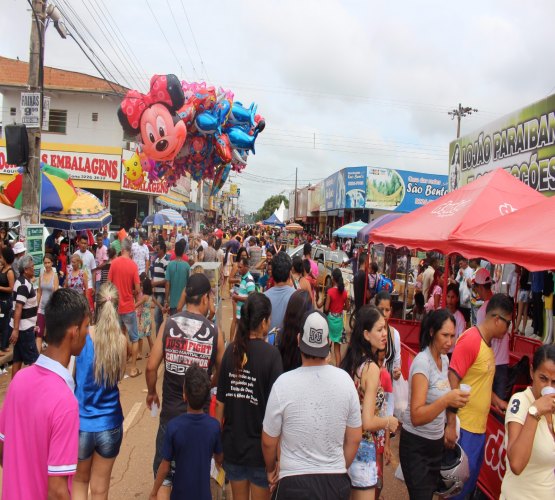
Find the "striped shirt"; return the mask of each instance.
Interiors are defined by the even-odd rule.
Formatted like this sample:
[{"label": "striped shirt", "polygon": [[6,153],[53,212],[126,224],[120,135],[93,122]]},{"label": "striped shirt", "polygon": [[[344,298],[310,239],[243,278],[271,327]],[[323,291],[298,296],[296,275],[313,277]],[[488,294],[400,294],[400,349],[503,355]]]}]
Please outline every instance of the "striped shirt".
[{"label": "striped shirt", "polygon": [[[36,327],[38,306],[36,292],[32,284],[26,279],[24,275],[20,275],[14,283],[13,293],[14,301],[13,308],[14,312],[17,303],[22,304],[22,312],[19,324],[19,330],[22,331]],[[14,328],[13,315],[10,321],[10,326]]]},{"label": "striped shirt", "polygon": [[[158,258],[154,261],[153,272],[153,282],[165,280],[166,270],[168,263],[166,257],[161,258],[163,259]],[[153,292],[157,294],[161,294],[165,293],[165,285],[153,287]]]}]

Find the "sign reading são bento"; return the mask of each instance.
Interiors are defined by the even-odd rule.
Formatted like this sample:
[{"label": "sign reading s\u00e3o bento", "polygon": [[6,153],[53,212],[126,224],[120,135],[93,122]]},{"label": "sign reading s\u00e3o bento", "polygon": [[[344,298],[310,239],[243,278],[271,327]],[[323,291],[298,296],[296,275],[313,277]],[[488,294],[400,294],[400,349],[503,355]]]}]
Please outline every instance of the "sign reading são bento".
[{"label": "sign reading s\u00e3o bento", "polygon": [[450,163],[449,178],[449,188],[453,190],[496,168],[503,168],[534,189],[549,196],[555,195],[555,94],[514,112],[450,143],[449,154]]}]

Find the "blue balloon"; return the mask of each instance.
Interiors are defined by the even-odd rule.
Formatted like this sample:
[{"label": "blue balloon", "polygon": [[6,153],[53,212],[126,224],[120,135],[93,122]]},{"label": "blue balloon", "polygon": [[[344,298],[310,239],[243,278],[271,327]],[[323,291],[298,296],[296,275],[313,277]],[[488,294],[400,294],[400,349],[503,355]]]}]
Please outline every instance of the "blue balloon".
[{"label": "blue balloon", "polygon": [[255,153],[254,145],[258,134],[258,130],[256,128],[253,135],[250,135],[243,130],[239,127],[232,127],[227,131],[229,138],[230,142],[233,147],[237,149],[248,150],[252,151],[254,155]]},{"label": "blue balloon", "polygon": [[249,128],[255,125],[255,118],[257,107],[258,106],[254,103],[251,104],[250,108],[244,108],[240,102],[234,102],[232,108],[228,121],[234,125],[241,124],[248,124]]},{"label": "blue balloon", "polygon": [[197,115],[195,119],[195,124],[200,133],[207,134],[212,134],[215,132],[221,133],[220,123],[217,116],[213,115],[210,111],[206,111]]}]

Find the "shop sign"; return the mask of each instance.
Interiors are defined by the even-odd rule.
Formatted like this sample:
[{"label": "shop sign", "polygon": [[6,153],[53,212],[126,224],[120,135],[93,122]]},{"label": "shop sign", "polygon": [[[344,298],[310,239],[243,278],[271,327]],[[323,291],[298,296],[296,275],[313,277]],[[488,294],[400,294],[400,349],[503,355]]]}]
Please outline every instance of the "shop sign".
[{"label": "shop sign", "polygon": [[324,210],[327,211],[335,210],[344,206],[345,194],[344,171],[339,171],[324,180]]},{"label": "shop sign", "polygon": [[448,192],[447,175],[441,175],[374,167],[367,167],[366,194],[366,208],[404,212],[410,212],[442,196]]},{"label": "shop sign", "polygon": [[28,128],[40,128],[40,114],[41,110],[40,103],[40,93],[21,93],[20,105],[21,121]]},{"label": "shop sign", "polygon": [[175,192],[185,197],[190,200],[191,184],[191,179],[189,174],[180,177],[176,182],[176,186],[172,186],[169,191]]},{"label": "shop sign", "polygon": [[[155,195],[167,194],[169,190],[169,187],[167,183],[159,180],[154,181],[150,181],[145,174],[141,183],[133,182],[122,173],[121,178],[121,191],[130,191]],[[123,161],[129,159],[133,155],[133,151],[127,150],[123,150],[120,160],[120,165],[123,173],[124,170]]]},{"label": "shop sign", "polygon": [[310,212],[318,212],[322,210],[323,201],[322,197],[323,189],[323,182],[317,184],[312,188],[311,188],[309,200],[308,208]]},{"label": "shop sign", "polygon": [[365,208],[366,196],[366,189],[367,167],[353,167],[345,169],[345,179],[346,193],[345,208]]},{"label": "shop sign", "polygon": [[555,192],[555,94],[522,109],[518,110],[450,143],[449,154],[449,188],[453,190],[470,182],[479,176],[498,168],[503,168],[526,184],[538,191],[552,196]]},{"label": "shop sign", "polygon": [[27,254],[32,256],[35,267],[35,277],[38,277],[44,254],[43,242],[44,224],[35,224],[25,226],[25,243]]},{"label": "shop sign", "polygon": [[[75,180],[92,180],[106,182],[118,182],[120,179],[120,168],[121,156],[116,154],[74,152],[44,149],[41,150],[40,161],[64,170]],[[0,146],[0,174],[11,174],[17,172],[17,166],[13,165],[8,165],[6,159],[6,150],[5,146]]]},{"label": "shop sign", "polygon": [[238,195],[238,185],[236,184],[230,184],[230,196],[235,197]]}]

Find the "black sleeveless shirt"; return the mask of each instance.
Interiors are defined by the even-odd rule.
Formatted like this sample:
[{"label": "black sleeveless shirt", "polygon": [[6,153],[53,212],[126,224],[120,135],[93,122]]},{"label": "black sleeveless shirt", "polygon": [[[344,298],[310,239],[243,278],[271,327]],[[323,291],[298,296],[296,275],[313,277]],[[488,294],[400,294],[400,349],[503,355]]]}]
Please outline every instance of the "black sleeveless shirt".
[{"label": "black sleeveless shirt", "polygon": [[163,357],[165,365],[163,384],[162,404],[160,417],[161,423],[166,423],[173,418],[186,412],[186,405],[183,399],[183,387],[185,371],[192,365],[196,364],[207,371],[210,377],[216,359],[217,345],[217,328],[205,317],[199,314],[184,311],[168,318],[163,335]]}]

